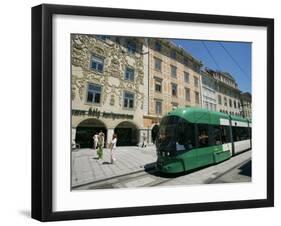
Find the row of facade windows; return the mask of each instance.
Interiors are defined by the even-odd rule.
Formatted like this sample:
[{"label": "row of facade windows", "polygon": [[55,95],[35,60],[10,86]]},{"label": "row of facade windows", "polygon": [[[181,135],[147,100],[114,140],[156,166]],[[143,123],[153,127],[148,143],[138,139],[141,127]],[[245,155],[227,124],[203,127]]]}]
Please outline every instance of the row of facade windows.
[{"label": "row of facade windows", "polygon": [[[104,59],[100,57],[94,56],[92,56],[91,61],[91,69],[92,69],[100,73],[103,73],[104,69]],[[135,77],[135,71],[134,69],[130,67],[127,67],[125,68],[124,79],[130,81],[134,81]]]},{"label": "row of facade windows", "polygon": [[[173,97],[177,97],[178,96],[177,93],[177,85],[175,84],[171,84],[172,88],[172,95]],[[189,88],[185,88],[185,99],[186,101],[190,101],[191,100],[190,95],[190,90]],[[194,90],[195,98],[195,103],[199,104],[200,99],[199,96],[199,92],[195,91]]]},{"label": "row of facade windows", "polygon": [[[178,97],[178,85],[173,83],[171,83],[171,95],[174,97]],[[155,91],[161,93],[162,91],[162,80],[160,80],[156,79],[155,82]],[[189,88],[185,88],[185,99],[186,101],[190,101],[191,99],[190,94],[190,90]],[[198,105],[199,103],[199,92],[196,92],[195,90],[195,101]]]},{"label": "row of facade windows", "polygon": [[[160,72],[162,71],[162,60],[158,59],[159,58],[154,58],[155,62],[154,67],[154,69]],[[171,72],[171,76],[175,78],[177,77],[177,67],[173,65],[170,65]],[[184,74],[184,81],[185,83],[189,83],[189,73],[185,71]],[[199,80],[198,78],[194,76],[194,85],[195,87],[199,87]]]},{"label": "row of facade windows", "polygon": [[[99,104],[101,103],[102,87],[101,85],[90,83],[92,84],[88,84],[87,95],[87,102],[90,103]],[[135,96],[134,93],[128,91],[124,91],[123,94],[123,107],[129,109],[133,109],[134,107]],[[155,103],[155,113],[159,115],[163,114],[162,113],[162,101],[160,100],[156,100]],[[197,92],[195,92],[195,100],[199,105],[199,93]],[[187,97],[190,101],[190,90],[188,89],[186,89],[186,99]],[[179,105],[176,103],[172,103],[173,107],[177,107]]]},{"label": "row of facade windows", "polygon": [[[235,100],[232,101],[230,98],[228,103],[227,98],[228,97],[224,97],[224,106],[228,106],[229,103],[229,107],[232,107],[240,109],[240,102],[239,102]],[[221,105],[222,105],[222,99],[221,95],[218,95],[218,104]]]},{"label": "row of facade windows", "polygon": [[241,113],[237,112],[235,112],[224,110],[220,110],[220,112],[232,115],[237,116],[242,116]]},{"label": "row of facade windows", "polygon": [[[90,83],[92,84],[88,84],[87,95],[87,99],[86,99],[88,103],[99,104],[101,103],[102,87],[101,85]],[[129,109],[133,109],[134,107],[134,103],[135,97],[134,93],[128,91],[124,91],[123,94],[123,107]]]},{"label": "row of facade windows", "polygon": [[[101,102],[102,86],[101,86],[97,84],[88,84],[87,97],[87,102],[89,103],[100,104]],[[135,96],[134,93],[128,91],[124,91],[123,94],[123,107],[127,109],[133,109],[134,107]],[[160,100],[156,100],[155,103],[155,112],[158,116],[162,114],[162,101]],[[232,115],[240,116],[240,113],[230,112],[229,112],[225,110],[220,110],[220,112],[228,113]],[[195,91],[195,102],[199,104],[199,93]],[[190,90],[186,88],[186,98],[190,100]],[[173,107],[178,107],[178,103],[172,103]],[[212,110],[216,110],[215,108],[217,107],[211,105],[210,109]]]}]

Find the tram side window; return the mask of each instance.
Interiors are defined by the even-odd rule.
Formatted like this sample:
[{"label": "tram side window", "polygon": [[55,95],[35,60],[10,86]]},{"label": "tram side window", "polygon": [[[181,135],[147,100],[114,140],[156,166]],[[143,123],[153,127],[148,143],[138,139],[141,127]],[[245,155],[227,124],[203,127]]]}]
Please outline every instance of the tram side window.
[{"label": "tram side window", "polygon": [[199,124],[198,125],[198,143],[199,147],[207,147],[209,144],[208,126],[209,125]]},{"label": "tram side window", "polygon": [[196,146],[195,141],[194,128],[194,124],[188,123],[186,121],[182,120],[180,120],[177,127],[177,143],[184,146],[185,150],[189,150],[195,147]]},{"label": "tram side window", "polygon": [[214,145],[218,145],[222,144],[221,131],[221,127],[219,126],[213,126],[211,127],[212,135],[211,144]]},{"label": "tram side window", "polygon": [[221,132],[222,144],[226,143],[230,143],[231,142],[230,135],[230,127],[228,126],[220,126],[221,128]]},{"label": "tram side window", "polygon": [[233,127],[233,135],[234,141],[240,141],[249,139],[249,132],[247,127]]}]

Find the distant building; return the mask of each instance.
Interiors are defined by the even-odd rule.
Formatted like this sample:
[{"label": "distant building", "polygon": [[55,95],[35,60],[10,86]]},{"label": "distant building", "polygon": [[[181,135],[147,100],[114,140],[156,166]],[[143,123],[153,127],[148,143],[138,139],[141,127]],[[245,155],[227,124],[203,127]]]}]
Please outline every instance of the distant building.
[{"label": "distant building", "polygon": [[214,79],[213,75],[204,70],[202,72],[201,70],[202,90],[202,107],[208,109],[212,111],[217,111],[217,93],[216,89],[217,87],[217,83],[216,79]]},{"label": "distant building", "polygon": [[183,49],[166,39],[156,39],[152,38],[147,40],[148,42],[148,54],[144,55],[144,59],[147,59],[148,70],[144,82],[145,99],[144,102],[144,127],[147,128],[148,134],[148,142],[150,143],[155,141],[155,134],[157,133],[160,120],[166,113],[178,107],[187,107],[192,106],[201,107],[200,76],[200,70],[202,63],[193,57]]},{"label": "distant building", "polygon": [[251,108],[252,104],[251,105],[252,101],[252,97],[250,93],[248,92],[243,92],[245,93],[241,93],[240,98],[241,98],[242,112],[242,116],[246,118],[252,118],[252,106]]},{"label": "distant building", "polygon": [[242,116],[241,113],[242,109],[240,99],[240,91],[237,84],[235,80],[230,74],[226,72],[216,71],[206,68],[206,70],[207,74],[212,75],[216,82],[217,103],[216,107],[217,111],[223,112],[228,114],[238,116]]}]

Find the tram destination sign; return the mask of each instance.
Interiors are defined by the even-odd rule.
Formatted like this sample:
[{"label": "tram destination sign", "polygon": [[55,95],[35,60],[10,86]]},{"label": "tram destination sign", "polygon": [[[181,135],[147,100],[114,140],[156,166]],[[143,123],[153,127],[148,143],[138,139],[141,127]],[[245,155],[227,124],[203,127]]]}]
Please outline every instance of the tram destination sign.
[{"label": "tram destination sign", "polygon": [[75,116],[90,116],[98,118],[102,117],[103,118],[112,118],[113,120],[116,119],[133,119],[134,117],[134,115],[126,114],[117,113],[111,112],[101,111],[96,108],[95,109],[89,108],[89,110],[81,110],[73,109],[72,111],[72,115]]}]

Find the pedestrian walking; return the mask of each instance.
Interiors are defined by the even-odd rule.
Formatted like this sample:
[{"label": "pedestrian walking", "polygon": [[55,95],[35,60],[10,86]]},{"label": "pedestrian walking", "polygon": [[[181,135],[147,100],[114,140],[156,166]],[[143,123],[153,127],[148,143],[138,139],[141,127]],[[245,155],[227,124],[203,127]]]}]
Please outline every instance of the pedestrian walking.
[{"label": "pedestrian walking", "polygon": [[117,135],[115,134],[113,134],[113,137],[110,144],[110,163],[113,164],[116,159],[114,158],[115,152],[117,141]]},{"label": "pedestrian walking", "polygon": [[103,154],[104,140],[104,133],[102,132],[100,132],[98,136],[98,140],[97,147],[98,148],[97,153],[99,159],[102,159],[103,158]]},{"label": "pedestrian walking", "polygon": [[97,132],[96,132],[94,136],[93,137],[93,149],[96,150],[97,149],[98,139],[99,136]]},{"label": "pedestrian walking", "polygon": [[101,130],[99,133],[99,137],[101,137],[102,148],[103,146],[104,148],[104,143],[105,135]]},{"label": "pedestrian walking", "polygon": [[143,139],[142,148],[146,147],[146,136],[144,132],[143,134]]}]

